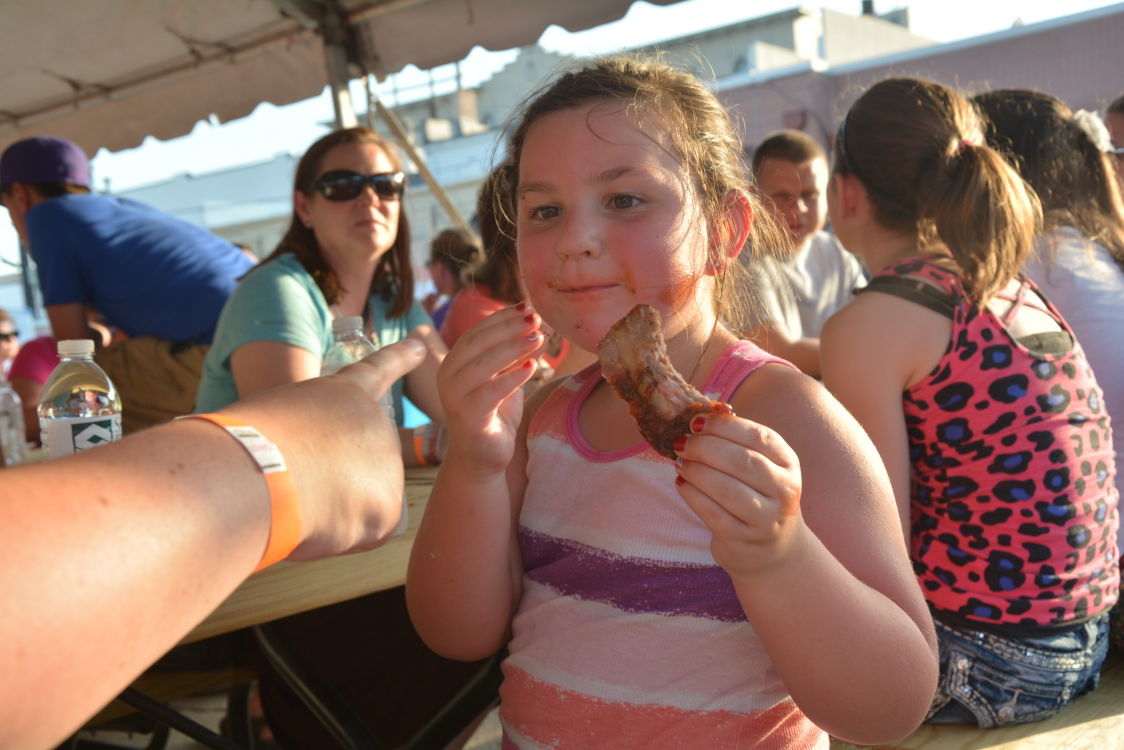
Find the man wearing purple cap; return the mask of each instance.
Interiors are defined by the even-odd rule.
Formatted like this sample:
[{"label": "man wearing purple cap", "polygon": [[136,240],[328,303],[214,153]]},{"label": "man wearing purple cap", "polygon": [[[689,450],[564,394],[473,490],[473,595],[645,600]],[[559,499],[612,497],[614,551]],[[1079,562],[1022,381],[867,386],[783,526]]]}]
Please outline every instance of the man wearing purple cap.
[{"label": "man wearing purple cap", "polygon": [[222,306],[240,278],[253,263],[230,243],[205,230],[134,201],[89,192],[89,160],[79,146],[62,138],[43,136],[17,141],[0,155],[0,201],[7,208],[19,236],[36,263],[45,307],[56,340],[91,338],[100,345],[102,339],[86,322],[91,307],[128,339],[99,351],[96,359],[117,385],[123,400],[122,422],[126,433],[191,411],[204,357]]}]

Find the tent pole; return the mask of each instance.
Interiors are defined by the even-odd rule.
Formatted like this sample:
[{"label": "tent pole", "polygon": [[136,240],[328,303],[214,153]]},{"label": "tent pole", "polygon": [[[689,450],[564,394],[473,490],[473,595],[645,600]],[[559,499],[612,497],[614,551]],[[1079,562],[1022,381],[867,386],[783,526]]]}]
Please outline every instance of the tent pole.
[{"label": "tent pole", "polygon": [[368,111],[373,107],[389,128],[398,142],[418,169],[423,179],[455,225],[476,238],[477,234],[458,211],[446,192],[433,175],[426,163],[410,141],[400,121],[394,113],[383,105],[372,86],[369,96]]},{"label": "tent pole", "polygon": [[329,2],[320,21],[320,31],[323,39],[325,60],[331,93],[336,129],[355,127],[358,121],[350,94],[349,85],[350,76],[348,66],[349,56],[346,44],[346,23],[335,9],[335,5]]}]

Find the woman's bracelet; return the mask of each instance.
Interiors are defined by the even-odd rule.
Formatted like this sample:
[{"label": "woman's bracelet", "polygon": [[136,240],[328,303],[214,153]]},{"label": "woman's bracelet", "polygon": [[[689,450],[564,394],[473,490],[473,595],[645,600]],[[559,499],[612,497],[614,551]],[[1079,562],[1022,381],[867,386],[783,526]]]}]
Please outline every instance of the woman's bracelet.
[{"label": "woman's bracelet", "polygon": [[425,427],[419,427],[414,430],[413,445],[415,455],[416,465],[424,467],[430,463],[427,459],[425,449],[426,437],[424,431]]},{"label": "woman's bracelet", "polygon": [[221,427],[239,442],[250,455],[262,471],[268,489],[271,508],[271,518],[269,539],[262,557],[254,572],[259,571],[287,557],[301,541],[301,517],[300,506],[290,473],[278,448],[254,428],[225,415],[208,413],[184,415],[178,419],[196,418],[208,421]]}]

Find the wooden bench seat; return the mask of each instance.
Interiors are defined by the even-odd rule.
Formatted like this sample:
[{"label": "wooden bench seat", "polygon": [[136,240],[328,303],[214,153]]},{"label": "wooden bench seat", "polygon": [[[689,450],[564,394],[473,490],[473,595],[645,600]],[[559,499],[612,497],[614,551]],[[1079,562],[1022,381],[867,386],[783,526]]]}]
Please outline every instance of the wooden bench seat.
[{"label": "wooden bench seat", "polygon": [[[882,750],[1124,750],[1124,658],[1119,654],[1110,654],[1102,671],[1101,682],[1097,690],[1076,700],[1058,715],[1048,720],[987,730],[961,725],[924,725],[908,737],[889,745],[875,746]],[[857,746],[835,740],[831,743],[832,750],[856,750]]]}]

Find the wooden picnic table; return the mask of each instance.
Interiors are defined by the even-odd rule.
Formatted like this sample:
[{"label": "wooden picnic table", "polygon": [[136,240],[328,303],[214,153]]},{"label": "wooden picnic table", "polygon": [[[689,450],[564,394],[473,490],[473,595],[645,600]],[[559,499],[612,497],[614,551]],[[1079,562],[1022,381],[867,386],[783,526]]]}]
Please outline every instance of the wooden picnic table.
[{"label": "wooden picnic table", "polygon": [[406,531],[373,550],[310,562],[280,562],[250,577],[183,640],[188,643],[246,627],[403,585],[411,548],[436,475],[436,467],[407,468],[405,488],[409,521]]}]

